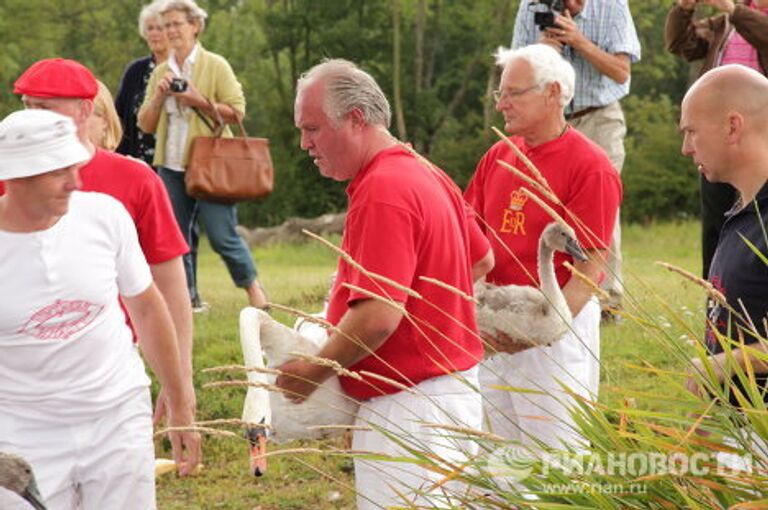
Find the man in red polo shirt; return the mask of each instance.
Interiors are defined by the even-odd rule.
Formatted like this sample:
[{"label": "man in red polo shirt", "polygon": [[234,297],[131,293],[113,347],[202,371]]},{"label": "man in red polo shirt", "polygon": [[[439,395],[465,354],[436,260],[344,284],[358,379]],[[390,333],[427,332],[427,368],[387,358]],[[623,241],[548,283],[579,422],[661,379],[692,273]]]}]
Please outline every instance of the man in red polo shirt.
[{"label": "man in red polo shirt", "polygon": [[[589,286],[578,278],[573,277],[563,264],[566,260],[597,283],[601,279],[621,196],[621,185],[618,174],[601,148],[566,123],[563,111],[574,94],[575,74],[570,64],[548,45],[536,44],[516,50],[500,51],[496,61],[503,69],[495,106],[504,115],[505,131],[511,135],[510,140],[537,167],[560,202],[548,204],[573,227],[579,242],[590,258],[585,262],[573,261],[572,257],[558,253],[554,262],[557,279],[573,316],[571,330],[553,345],[532,347],[522,344],[516,354],[499,353],[484,362],[480,374],[490,430],[495,433],[535,448],[542,443],[556,448],[566,444],[577,449],[580,436],[567,408],[573,397],[561,390],[560,381],[585,398],[596,398],[599,382],[599,339],[600,307]],[[498,141],[481,159],[464,195],[479,215],[498,262],[486,279],[496,285],[526,285],[538,287],[538,244],[542,231],[553,218],[522,191],[528,184],[499,163],[503,161],[526,172],[526,167],[505,141]],[[531,391],[508,391],[498,386],[524,388]]]},{"label": "man in red polo shirt", "polygon": [[[153,278],[167,305],[175,327],[182,364],[186,376],[192,376],[192,322],[191,305],[181,258],[189,249],[177,225],[165,187],[155,173],[141,161],[97,148],[87,139],[86,122],[93,109],[93,100],[98,90],[96,79],[86,67],[76,61],[58,58],[38,61],[27,69],[15,82],[14,93],[21,95],[25,108],[51,110],[72,118],[77,126],[78,138],[93,156],[80,170],[83,191],[96,191],[111,195],[124,205],[135,223],[141,248],[150,266]],[[161,391],[155,411],[155,419],[159,420],[164,411],[165,393]]]},{"label": "man in red polo shirt", "polygon": [[[357,372],[366,371],[396,381],[396,386],[375,377],[341,378],[342,386],[349,395],[362,401],[356,424],[382,427],[416,446],[455,462],[473,452],[471,443],[421,426],[422,421],[478,427],[481,421],[480,395],[470,387],[477,383],[477,364],[484,350],[477,334],[473,303],[420,278],[433,277],[471,294],[473,279],[483,275],[493,265],[489,246],[474,223],[458,188],[442,171],[417,158],[389,134],[390,110],[388,101],[372,77],[346,60],[329,60],[311,69],[299,80],[295,109],[295,123],[301,132],[301,147],[308,151],[323,176],[348,183],[349,206],[341,248],[368,271],[381,275],[418,293],[419,298],[385,282],[368,277],[345,261],[340,259],[326,317],[346,335],[333,333],[319,355]],[[428,503],[440,507],[450,502],[426,489],[437,479],[435,474],[413,465],[355,459],[358,508],[365,509]],[[331,369],[302,361],[291,361],[282,366],[277,384],[299,401],[316,389],[316,385],[335,374]],[[407,454],[377,430],[354,432],[353,448],[399,456]],[[415,494],[421,488],[426,494]]]}]

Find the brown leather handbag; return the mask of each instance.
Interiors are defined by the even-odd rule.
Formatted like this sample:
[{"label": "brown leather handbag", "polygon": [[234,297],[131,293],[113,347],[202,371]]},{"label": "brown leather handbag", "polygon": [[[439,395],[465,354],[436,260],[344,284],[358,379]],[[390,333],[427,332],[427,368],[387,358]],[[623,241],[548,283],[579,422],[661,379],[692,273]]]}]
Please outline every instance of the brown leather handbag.
[{"label": "brown leather handbag", "polygon": [[272,192],[274,184],[274,174],[268,139],[248,137],[241,118],[237,119],[241,135],[226,139],[221,136],[225,125],[218,111],[213,108],[217,118],[215,127],[195,108],[194,111],[212,132],[214,136],[198,136],[192,142],[185,177],[186,193],[193,198],[220,203],[233,203],[266,196]]}]

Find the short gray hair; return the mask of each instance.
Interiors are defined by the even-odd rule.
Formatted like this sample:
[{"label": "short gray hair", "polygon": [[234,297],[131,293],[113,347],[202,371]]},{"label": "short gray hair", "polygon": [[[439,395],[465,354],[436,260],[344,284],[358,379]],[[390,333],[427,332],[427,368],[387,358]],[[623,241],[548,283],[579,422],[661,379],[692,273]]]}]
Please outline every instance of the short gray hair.
[{"label": "short gray hair", "polygon": [[391,107],[386,97],[374,78],[351,62],[343,59],[327,59],[313,67],[300,77],[297,84],[297,91],[301,91],[308,83],[316,81],[320,79],[324,80],[326,94],[324,108],[326,114],[334,123],[354,109],[359,109],[362,113],[366,124],[382,126],[388,128],[391,122]]},{"label": "short gray hair", "polygon": [[571,64],[564,59],[555,49],[546,44],[539,43],[516,49],[508,49],[500,46],[495,54],[496,63],[503,69],[512,62],[519,59],[526,61],[532,68],[536,83],[542,85],[552,83],[559,83],[561,92],[560,99],[561,106],[565,107],[573,98],[575,87],[575,72]]},{"label": "short gray hair", "polygon": [[197,34],[197,38],[201,35],[205,28],[205,21],[208,15],[206,11],[197,5],[197,3],[193,0],[166,0],[162,8],[161,14],[165,14],[171,11],[180,11],[184,13],[189,22],[198,22],[199,26],[199,31]]},{"label": "short gray hair", "polygon": [[165,0],[156,0],[151,3],[144,6],[140,12],[138,22],[139,33],[145,40],[147,36],[146,29],[146,24],[151,19],[161,19],[162,15],[161,13],[165,5]]}]

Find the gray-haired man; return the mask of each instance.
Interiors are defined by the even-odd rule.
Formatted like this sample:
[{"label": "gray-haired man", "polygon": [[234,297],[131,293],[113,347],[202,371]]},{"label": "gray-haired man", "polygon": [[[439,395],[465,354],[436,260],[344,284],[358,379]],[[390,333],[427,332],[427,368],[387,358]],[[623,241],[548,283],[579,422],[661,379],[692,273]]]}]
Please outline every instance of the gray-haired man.
[{"label": "gray-haired man", "polygon": [[[535,164],[560,202],[548,204],[572,226],[589,257],[586,262],[573,261],[572,257],[559,254],[554,261],[556,277],[573,316],[571,331],[549,346],[520,345],[521,352],[496,354],[481,365],[480,375],[489,428],[495,433],[535,447],[541,442],[555,448],[564,443],[574,445],[580,438],[565,404],[571,397],[560,389],[560,380],[584,398],[596,398],[599,381],[600,308],[588,284],[572,276],[563,263],[568,261],[595,281],[600,280],[621,197],[621,185],[617,174],[604,152],[582,134],[568,125],[563,111],[574,93],[574,73],[570,64],[548,45],[536,44],[515,50],[501,50],[496,57],[502,72],[496,107],[504,116],[505,128],[511,142]],[[538,286],[538,244],[542,231],[553,218],[522,191],[530,185],[497,162],[503,161],[519,169],[527,168],[505,141],[500,141],[488,150],[479,163],[465,195],[480,217],[498,263],[485,279],[492,284]],[[506,391],[498,386],[528,388],[529,392]]]},{"label": "gray-haired man", "polygon": [[[355,430],[352,448],[400,457],[409,454],[395,441],[380,432],[382,427],[414,446],[456,463],[473,453],[473,442],[422,427],[421,421],[480,427],[480,395],[463,381],[476,382],[478,361],[482,358],[482,346],[477,335],[473,304],[438,286],[420,279],[428,275],[469,293],[474,279],[486,272],[493,263],[487,243],[473,222],[457,187],[442,171],[420,160],[390,135],[388,127],[390,120],[390,104],[373,78],[350,62],[332,59],[313,68],[299,80],[294,120],[301,133],[301,144],[325,177],[348,182],[349,208],[341,247],[363,267],[398,283],[399,287],[374,280],[344,260],[340,260],[328,307],[328,320],[345,334],[334,332],[318,355],[355,371],[373,373],[359,379],[345,377],[340,381],[346,393],[362,402],[356,423],[374,430]],[[450,491],[435,485],[439,477],[428,469],[414,464],[375,461],[355,459],[358,508],[364,510],[416,504],[437,508],[452,505],[442,494]],[[298,401],[335,373],[331,368],[293,360],[283,365],[277,383]],[[415,290],[422,298],[403,292],[403,286]],[[397,306],[385,303],[390,298]]]},{"label": "gray-haired man", "polygon": [[[617,171],[621,173],[625,157],[623,141],[626,134],[624,115],[619,101],[630,92],[631,64],[640,60],[641,50],[627,0],[563,0],[564,11],[554,15],[554,24],[543,29],[534,22],[535,11],[544,7],[535,0],[522,0],[516,18],[512,46],[518,48],[539,42],[546,43],[557,49],[574,68],[576,75],[574,96],[565,109],[566,120],[602,148]],[[617,220],[612,237],[606,276],[603,286],[610,298],[602,305],[615,310],[621,306],[624,292],[621,280],[621,244],[620,225]],[[608,318],[614,316],[606,309]]]}]

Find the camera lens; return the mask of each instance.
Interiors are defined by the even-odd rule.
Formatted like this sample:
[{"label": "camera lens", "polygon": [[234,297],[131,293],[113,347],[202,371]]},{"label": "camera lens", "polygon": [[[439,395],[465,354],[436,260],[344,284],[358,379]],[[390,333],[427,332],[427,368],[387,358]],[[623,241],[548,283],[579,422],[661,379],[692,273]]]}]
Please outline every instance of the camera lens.
[{"label": "camera lens", "polygon": [[187,81],[181,78],[174,78],[171,82],[170,87],[171,92],[184,92],[187,88]]}]

